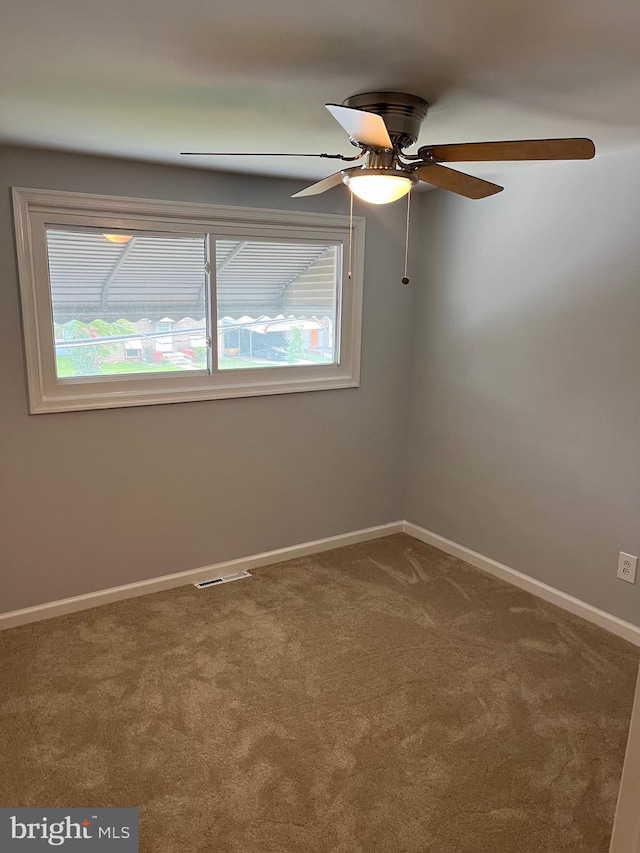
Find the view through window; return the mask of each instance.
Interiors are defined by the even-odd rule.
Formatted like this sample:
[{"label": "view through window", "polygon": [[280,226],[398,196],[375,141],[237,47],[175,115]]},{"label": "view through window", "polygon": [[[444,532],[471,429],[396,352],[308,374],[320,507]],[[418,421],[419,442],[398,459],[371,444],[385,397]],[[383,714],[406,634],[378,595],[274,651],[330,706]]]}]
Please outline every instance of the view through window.
[{"label": "view through window", "polygon": [[[324,242],[214,238],[209,250],[207,235],[103,233],[100,229],[47,227],[46,235],[57,377],[63,379],[190,371],[230,370],[337,363],[336,326],[340,284],[340,246]],[[216,271],[212,274],[217,320],[216,335],[212,336],[209,285],[209,252]]]},{"label": "view through window", "polygon": [[336,359],[335,333],[340,263],[338,246],[324,243],[236,240],[216,240],[216,270],[218,365],[222,370],[324,363],[334,363]]},{"label": "view through window", "polygon": [[[200,236],[113,235],[87,229],[75,231],[50,228],[46,232],[57,374],[58,378],[119,375],[130,373],[151,373],[207,368],[206,271],[206,237]],[[172,314],[177,321],[165,319]]]}]

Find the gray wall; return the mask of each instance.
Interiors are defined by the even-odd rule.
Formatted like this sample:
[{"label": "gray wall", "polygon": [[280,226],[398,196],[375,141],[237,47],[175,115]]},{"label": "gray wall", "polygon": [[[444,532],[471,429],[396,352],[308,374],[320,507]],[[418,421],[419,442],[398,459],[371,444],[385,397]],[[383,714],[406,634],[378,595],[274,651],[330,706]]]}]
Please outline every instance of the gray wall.
[{"label": "gray wall", "polygon": [[507,172],[505,193],[475,203],[444,193],[429,193],[422,206],[424,243],[421,286],[417,290],[406,518],[631,622],[640,624],[640,588],[615,579],[618,551],[640,552],[640,157],[637,151],[601,157],[588,163],[542,165]]},{"label": "gray wall", "polygon": [[361,387],[354,389],[98,411],[29,416],[27,408],[9,186],[21,186],[201,202],[346,213],[346,194],[336,191],[316,199],[290,200],[302,182],[219,175],[203,171],[16,148],[0,148],[0,387],[0,561],[0,612],[11,610],[396,520],[402,516],[408,403],[409,329],[413,291],[402,286],[404,208],[368,212]]}]

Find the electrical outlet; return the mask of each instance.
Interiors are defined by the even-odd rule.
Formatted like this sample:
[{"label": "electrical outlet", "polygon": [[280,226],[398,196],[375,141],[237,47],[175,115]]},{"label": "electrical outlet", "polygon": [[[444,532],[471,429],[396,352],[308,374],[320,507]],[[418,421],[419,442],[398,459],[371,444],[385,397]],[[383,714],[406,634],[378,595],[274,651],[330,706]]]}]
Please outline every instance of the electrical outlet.
[{"label": "electrical outlet", "polygon": [[617,577],[632,584],[635,583],[638,557],[621,552],[620,551],[617,574]]}]

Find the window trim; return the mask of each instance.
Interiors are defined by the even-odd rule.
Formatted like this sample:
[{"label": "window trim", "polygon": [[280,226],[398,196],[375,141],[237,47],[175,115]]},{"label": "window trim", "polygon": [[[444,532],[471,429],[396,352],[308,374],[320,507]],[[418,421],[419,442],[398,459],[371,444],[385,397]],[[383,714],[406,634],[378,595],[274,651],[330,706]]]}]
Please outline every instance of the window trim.
[{"label": "window trim", "polygon": [[[357,387],[360,382],[360,364],[365,218],[353,217],[351,278],[347,279],[349,216],[133,198],[14,187],[12,191],[30,413],[34,414],[183,402]],[[145,230],[192,232],[291,239],[328,240],[342,244],[342,270],[337,331],[340,344],[340,363],[327,365],[283,366],[232,371],[144,374],[125,374],[113,380],[78,377],[71,382],[57,380],[51,325],[51,300],[46,253],[43,238],[45,224],[71,225],[80,223],[119,230],[137,225]],[[210,299],[215,302],[215,283],[211,284]]]}]

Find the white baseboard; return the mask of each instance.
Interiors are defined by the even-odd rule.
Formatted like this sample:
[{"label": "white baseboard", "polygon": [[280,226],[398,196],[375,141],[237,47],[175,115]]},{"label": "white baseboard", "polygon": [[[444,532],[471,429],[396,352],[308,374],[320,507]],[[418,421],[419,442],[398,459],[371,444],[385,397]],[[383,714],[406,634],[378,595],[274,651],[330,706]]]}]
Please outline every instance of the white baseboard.
[{"label": "white baseboard", "polygon": [[0,614],[0,630],[99,606],[116,601],[169,589],[223,575],[253,569],[328,550],[375,539],[402,532],[460,559],[487,573],[499,578],[605,629],[640,647],[640,628],[470,549],[407,521],[398,521],[283,548],[181,572],[69,598],[10,612]]},{"label": "white baseboard", "polygon": [[76,596],[69,598],[0,614],[0,630],[99,606],[116,601],[169,589],[236,572],[253,569],[336,548],[367,541],[402,532],[404,522],[400,521],[325,538],[177,573]]},{"label": "white baseboard", "polygon": [[640,647],[640,628],[550,586],[470,549],[405,520],[403,527],[405,533],[448,554],[461,559],[479,569],[503,580],[605,629]]}]

